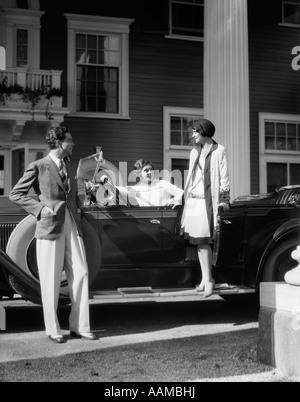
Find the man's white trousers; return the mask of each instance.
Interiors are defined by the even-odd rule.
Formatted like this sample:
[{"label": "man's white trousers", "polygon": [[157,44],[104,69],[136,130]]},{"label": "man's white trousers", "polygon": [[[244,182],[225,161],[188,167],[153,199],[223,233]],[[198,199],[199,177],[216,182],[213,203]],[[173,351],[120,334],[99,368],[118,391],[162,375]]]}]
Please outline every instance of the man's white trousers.
[{"label": "man's white trousers", "polygon": [[39,272],[43,306],[44,318],[47,336],[61,335],[61,330],[57,315],[57,310],[63,269],[65,269],[67,279],[69,287],[70,297],[72,305],[69,320],[69,327],[70,331],[79,332],[90,332],[88,281],[88,268],[85,250],[82,238],[78,234],[77,228],[74,220],[66,208],[65,223],[63,231],[58,240],[43,240],[37,239],[37,261]]}]

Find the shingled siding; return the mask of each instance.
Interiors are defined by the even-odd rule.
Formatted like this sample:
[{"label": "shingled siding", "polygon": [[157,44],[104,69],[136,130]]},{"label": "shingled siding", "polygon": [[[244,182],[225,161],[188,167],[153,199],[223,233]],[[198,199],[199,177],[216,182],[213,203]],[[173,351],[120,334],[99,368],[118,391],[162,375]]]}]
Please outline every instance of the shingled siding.
[{"label": "shingled siding", "polygon": [[[72,131],[76,144],[74,151],[74,159],[89,155],[95,152],[95,146],[102,146],[106,159],[117,165],[119,161],[128,162],[130,168],[138,158],[144,157],[151,160],[159,170],[163,168],[163,106],[203,108],[203,43],[199,42],[166,39],[164,32],[154,33],[143,32],[141,17],[136,10],[132,14],[127,10],[126,15],[122,15],[118,12],[118,17],[136,18],[131,27],[129,64],[130,63],[129,100],[130,120],[100,119],[66,118],[65,123]],[[66,89],[67,50],[66,33],[66,22],[58,16],[56,20],[58,24],[56,31],[53,31],[53,15],[44,15],[43,20],[43,29],[42,40],[44,40],[42,55],[43,68],[49,68],[54,65],[58,69],[64,69],[62,82]]]},{"label": "shingled siding", "polygon": [[256,193],[259,192],[259,113],[271,113],[300,114],[300,72],[296,72],[292,69],[291,64],[294,57],[291,53],[293,48],[300,45],[300,38],[299,29],[283,27],[278,25],[281,20],[281,0],[249,0],[249,31],[250,63],[250,93],[251,133],[251,174],[252,192]]}]

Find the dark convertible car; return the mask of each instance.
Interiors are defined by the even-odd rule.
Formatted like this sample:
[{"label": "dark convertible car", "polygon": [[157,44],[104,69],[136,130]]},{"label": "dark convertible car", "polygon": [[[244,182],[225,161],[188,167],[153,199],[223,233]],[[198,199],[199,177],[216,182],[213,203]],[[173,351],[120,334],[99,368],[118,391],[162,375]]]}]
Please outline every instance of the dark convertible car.
[{"label": "dark convertible car", "polygon": [[[196,249],[184,241],[177,233],[177,221],[182,207],[137,207],[92,205],[86,207],[85,213],[86,229],[85,242],[89,261],[91,282],[90,291],[91,298],[124,298],[128,297],[143,298],[158,296],[176,296],[203,295],[196,292],[195,287],[201,279]],[[228,211],[219,210],[219,225],[214,246],[214,263],[213,274],[217,284],[215,292],[226,299],[235,299],[250,294],[257,295],[261,281],[283,281],[285,273],[297,266],[297,262],[292,259],[291,254],[300,244],[300,186],[281,188],[270,194],[240,197],[233,202]],[[0,298],[18,293],[24,298],[35,303],[40,303],[39,281],[35,255],[35,245],[34,234],[35,220],[10,202],[4,195],[0,200]],[[68,303],[68,287],[63,277],[60,298],[61,304]]]}]

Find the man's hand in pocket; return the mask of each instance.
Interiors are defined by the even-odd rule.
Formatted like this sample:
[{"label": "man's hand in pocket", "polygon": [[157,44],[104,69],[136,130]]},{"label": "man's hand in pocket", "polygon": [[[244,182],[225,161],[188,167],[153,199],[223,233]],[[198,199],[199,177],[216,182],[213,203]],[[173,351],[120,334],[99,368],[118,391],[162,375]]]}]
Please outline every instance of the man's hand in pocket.
[{"label": "man's hand in pocket", "polygon": [[55,216],[56,215],[54,211],[53,211],[49,208],[47,206],[43,207],[43,208],[41,212],[41,218],[50,217]]}]

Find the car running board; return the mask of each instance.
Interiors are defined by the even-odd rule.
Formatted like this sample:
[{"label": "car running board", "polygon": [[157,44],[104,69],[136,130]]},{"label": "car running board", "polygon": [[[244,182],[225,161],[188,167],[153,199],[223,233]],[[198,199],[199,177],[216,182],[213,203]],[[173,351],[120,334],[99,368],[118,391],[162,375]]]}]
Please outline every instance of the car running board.
[{"label": "car running board", "polygon": [[[135,299],[164,298],[169,298],[167,297],[176,298],[195,298],[199,297],[199,299],[203,298],[204,292],[199,292],[194,288],[154,289],[151,287],[129,287],[127,288],[120,288],[115,291],[96,291],[91,293],[91,297],[96,300],[103,299],[124,299]],[[254,294],[256,290],[247,287],[235,286],[224,283],[222,284],[216,284],[213,294],[216,295],[227,295],[250,294]]]}]

